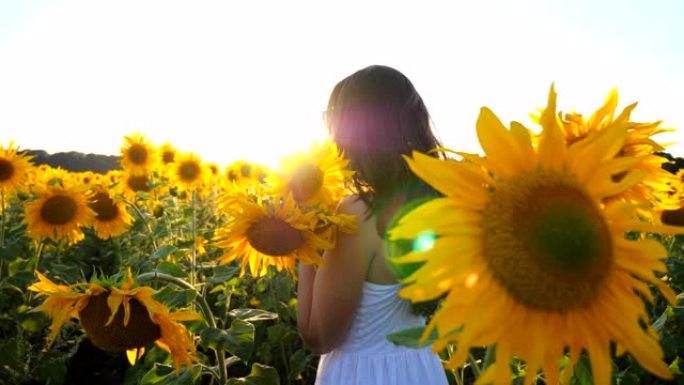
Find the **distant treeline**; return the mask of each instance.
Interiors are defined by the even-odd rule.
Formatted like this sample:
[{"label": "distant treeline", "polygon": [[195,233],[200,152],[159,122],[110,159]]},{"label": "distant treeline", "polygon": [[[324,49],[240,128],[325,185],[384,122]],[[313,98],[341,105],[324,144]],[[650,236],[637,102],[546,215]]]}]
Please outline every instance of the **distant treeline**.
[{"label": "distant treeline", "polygon": [[[25,152],[33,156],[33,161],[35,165],[47,164],[53,167],[60,167],[67,170],[76,172],[87,171],[92,171],[101,173],[105,173],[111,170],[115,170],[120,168],[120,156],[113,156],[94,154],[90,153],[86,154],[74,151],[68,152],[61,152],[50,154],[42,150],[28,150]],[[670,154],[666,152],[656,153],[670,160],[673,163],[665,163],[662,167],[670,172],[675,173],[680,169],[684,168],[684,158],[678,157],[674,157]]]},{"label": "distant treeline", "polygon": [[120,169],[120,156],[113,156],[94,154],[90,153],[86,154],[74,151],[68,152],[61,152],[50,154],[42,150],[27,150],[26,153],[33,156],[33,163],[36,165],[47,164],[53,167],[59,167],[74,172],[91,171],[101,173],[105,173],[111,170]]}]

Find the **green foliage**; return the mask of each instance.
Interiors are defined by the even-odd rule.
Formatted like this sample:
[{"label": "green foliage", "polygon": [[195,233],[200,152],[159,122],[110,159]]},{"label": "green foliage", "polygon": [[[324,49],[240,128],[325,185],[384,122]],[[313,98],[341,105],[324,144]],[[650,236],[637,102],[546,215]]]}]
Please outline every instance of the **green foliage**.
[{"label": "green foliage", "polygon": [[[227,370],[226,384],[314,384],[318,357],[306,351],[296,327],[296,282],[289,273],[271,268],[264,277],[240,276],[239,261],[219,266],[216,261],[225,251],[208,242],[205,254],[200,254],[194,245],[197,235],[209,241],[226,219],[217,212],[216,192],[193,198],[173,191],[167,194],[142,193],[128,201],[128,208],[135,220],[128,232],[110,239],[99,239],[92,230],[85,229],[85,239],[74,245],[45,241],[37,244],[26,236],[21,197],[13,197],[3,212],[3,242],[0,249],[0,384],[34,385],[39,384],[123,383],[127,385],[146,384],[219,384],[221,360]],[[36,281],[34,270],[41,271],[57,284],[69,284],[90,281],[93,277],[124,278],[129,267],[134,274],[162,274],[186,281],[188,286],[180,286],[158,279],[145,282],[156,290],[155,299],[173,310],[206,310],[202,320],[183,322],[194,337],[199,361],[177,373],[169,353],[152,344],[146,347],[146,354],[133,366],[127,363],[124,352],[94,354],[76,319],[66,322],[50,347],[45,346],[51,320],[42,313],[29,311],[43,302],[27,288]],[[655,303],[646,305],[655,329],[660,335],[665,359],[675,376],[674,382],[663,381],[644,371],[630,355],[614,357],[614,384],[684,384],[684,300],[680,294],[678,305],[668,304],[659,292],[654,290]],[[678,293],[684,292],[684,237],[657,237],[671,251],[667,262],[669,273],[663,278]],[[472,383],[484,367],[493,360],[493,347],[473,349],[467,366],[448,373],[450,383]],[[413,328],[386,336],[390,341],[400,346],[417,347],[424,328]],[[593,383],[589,358],[583,356],[574,368],[571,384],[580,385]],[[515,384],[522,382],[526,373],[525,363],[513,359],[510,363]],[[396,256],[417,248],[411,240],[386,245]],[[412,264],[394,264],[397,274],[405,277],[418,267]],[[87,380],[81,372],[84,367],[90,368]],[[434,331],[426,342],[431,343],[437,337]],[[540,384],[545,382],[540,373],[536,381]],[[446,359],[449,354],[448,350],[441,354]]]}]

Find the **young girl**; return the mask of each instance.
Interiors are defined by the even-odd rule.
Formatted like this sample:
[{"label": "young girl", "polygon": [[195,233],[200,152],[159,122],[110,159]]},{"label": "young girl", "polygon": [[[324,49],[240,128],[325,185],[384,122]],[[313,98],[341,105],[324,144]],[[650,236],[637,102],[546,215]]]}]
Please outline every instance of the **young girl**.
[{"label": "young girl", "polygon": [[344,152],[354,172],[355,193],[339,203],[338,212],[356,215],[359,229],[352,235],[339,234],[336,248],[324,254],[325,265],[317,269],[309,265],[301,265],[298,286],[298,328],[308,348],[315,354],[322,354],[315,383],[321,385],[424,384],[447,385],[447,380],[438,356],[427,347],[419,349],[397,347],[386,339],[387,334],[426,324],[425,318],[414,313],[409,302],[396,295],[401,286],[388,266],[384,254],[383,237],[388,223],[397,210],[411,201],[435,193],[409,170],[401,155],[410,155],[413,150],[425,152],[441,146],[431,130],[429,114],[421,98],[410,81],[400,71],[384,66],[371,66],[360,70],[339,82],[332,91],[326,113],[326,122],[332,138]]}]

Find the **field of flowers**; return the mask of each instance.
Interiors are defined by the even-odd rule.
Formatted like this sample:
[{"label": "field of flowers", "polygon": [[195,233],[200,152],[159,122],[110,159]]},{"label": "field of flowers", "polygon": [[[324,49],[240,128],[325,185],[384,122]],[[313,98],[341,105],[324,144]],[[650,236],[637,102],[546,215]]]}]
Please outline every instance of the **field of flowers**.
[{"label": "field of flowers", "polygon": [[[142,133],[126,136],[121,147],[121,168],[107,173],[74,172],[37,164],[12,143],[0,149],[0,384],[314,384],[317,358],[306,350],[296,328],[296,264],[322,264],[321,252],[334,247],[338,233],[354,233],[356,218],[335,213],[336,204],[346,195],[352,174],[342,153],[333,143],[314,143],[308,151],[290,155],[276,170],[245,160],[222,167],[166,144],[151,144]],[[439,298],[441,303],[428,326],[387,336],[398,345],[413,346],[430,342],[444,360],[450,384],[503,383],[637,384],[684,383],[684,236],[681,181],[684,171],[666,172],[660,146],[651,137],[661,131],[657,123],[633,123],[628,112],[613,117],[617,95],[587,120],[578,114],[556,114],[553,89],[547,107],[537,118],[543,132],[537,137],[515,124],[506,129],[491,111],[483,109],[477,129],[486,157],[458,153],[462,161],[442,160],[416,153],[406,159],[412,170],[444,196],[408,212],[388,233],[388,243],[416,240],[429,222],[437,236],[434,246],[391,256],[406,282],[400,294],[416,303]],[[506,234],[507,220],[532,229],[521,244],[509,244],[519,233]],[[492,248],[467,249],[479,233]],[[573,192],[580,182],[599,210]],[[560,217],[562,235],[544,231]],[[530,246],[532,259],[509,252]]]}]

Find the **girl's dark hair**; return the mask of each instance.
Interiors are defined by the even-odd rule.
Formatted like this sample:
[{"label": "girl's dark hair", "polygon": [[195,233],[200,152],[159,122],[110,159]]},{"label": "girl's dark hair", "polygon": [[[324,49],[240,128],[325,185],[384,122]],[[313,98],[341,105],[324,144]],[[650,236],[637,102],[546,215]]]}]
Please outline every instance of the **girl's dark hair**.
[{"label": "girl's dark hair", "polygon": [[[386,66],[374,65],[362,69],[342,80],[335,86],[330,96],[326,113],[326,123],[333,139],[350,161],[350,167],[356,172],[353,178],[354,190],[369,208],[368,217],[381,213],[398,198],[405,204],[440,195],[412,173],[402,155],[410,155],[414,151],[425,153],[440,147],[440,143],[433,133],[429,113],[421,97],[407,77],[395,69]],[[413,312],[429,317],[440,303],[437,299],[412,304]],[[404,247],[400,240],[390,242],[382,233],[386,230],[383,226],[379,231],[388,246],[387,250],[400,250]],[[430,155],[444,158],[444,152],[434,151]]]},{"label": "girl's dark hair", "polygon": [[349,159],[351,168],[356,171],[353,180],[356,192],[369,208],[368,216],[378,214],[399,195],[409,199],[436,193],[411,172],[401,155],[411,155],[413,150],[425,153],[442,145],[433,133],[429,113],[421,97],[407,77],[395,69],[386,66],[374,65],[362,69],[342,80],[335,86],[330,96],[326,113],[326,122],[333,139]]}]

